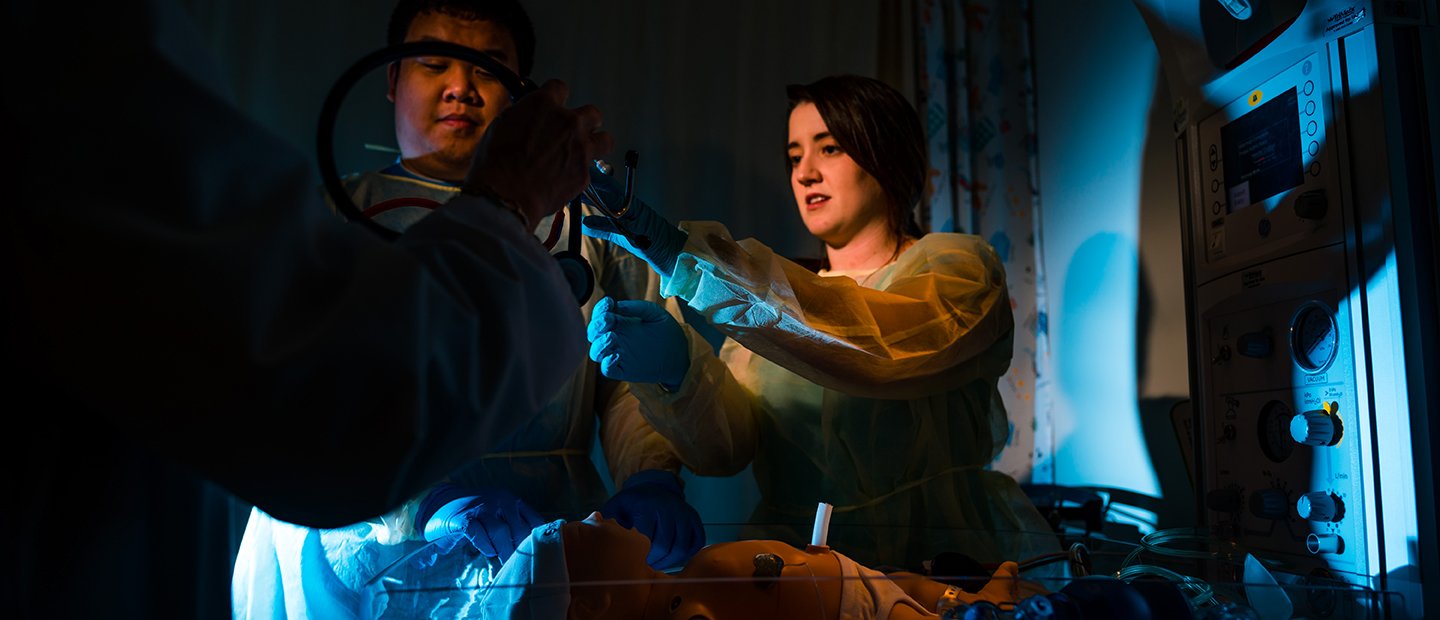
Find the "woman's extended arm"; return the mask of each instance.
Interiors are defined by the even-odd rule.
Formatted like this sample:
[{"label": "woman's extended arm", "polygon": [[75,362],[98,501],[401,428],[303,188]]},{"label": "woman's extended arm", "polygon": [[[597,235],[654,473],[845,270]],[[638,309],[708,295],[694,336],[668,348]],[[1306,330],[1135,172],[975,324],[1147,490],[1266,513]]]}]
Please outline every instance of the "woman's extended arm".
[{"label": "woman's extended arm", "polygon": [[735,378],[727,366],[700,335],[687,326],[685,330],[690,352],[690,367],[682,384],[673,392],[655,384],[631,384],[631,389],[639,400],[642,414],[654,429],[670,441],[686,466],[698,475],[715,476],[731,475],[744,469],[754,457],[756,442],[755,406],[753,396]]},{"label": "woman's extended arm", "polygon": [[880,273],[883,291],[864,287],[847,277],[819,277],[753,240],[734,241],[722,225],[711,222],[688,222],[689,239],[671,276],[662,280],[662,293],[683,298],[720,330],[752,351],[822,386],[856,395],[880,398],[903,398],[939,391],[980,376],[998,376],[1007,369],[1011,350],[1006,343],[1014,327],[1001,264],[993,249],[975,236],[949,234],[928,235]]}]

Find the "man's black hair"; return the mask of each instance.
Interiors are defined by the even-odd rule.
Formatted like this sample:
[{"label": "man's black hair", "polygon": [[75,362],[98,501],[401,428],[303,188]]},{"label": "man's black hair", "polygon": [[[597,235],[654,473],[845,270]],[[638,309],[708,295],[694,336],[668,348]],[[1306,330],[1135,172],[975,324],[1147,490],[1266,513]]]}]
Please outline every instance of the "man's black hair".
[{"label": "man's black hair", "polygon": [[521,77],[528,77],[532,71],[536,41],[533,25],[527,13],[519,3],[513,0],[399,0],[391,14],[387,32],[388,45],[395,45],[403,42],[413,20],[422,13],[438,13],[462,19],[493,21],[507,30],[513,39],[518,57],[517,62]]}]

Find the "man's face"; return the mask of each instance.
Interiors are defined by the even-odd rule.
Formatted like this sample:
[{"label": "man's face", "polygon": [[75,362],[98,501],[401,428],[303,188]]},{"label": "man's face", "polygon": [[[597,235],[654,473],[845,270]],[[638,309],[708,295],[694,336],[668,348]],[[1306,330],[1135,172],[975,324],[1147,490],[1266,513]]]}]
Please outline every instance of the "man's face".
[{"label": "man's face", "polygon": [[[412,170],[426,176],[456,183],[464,181],[477,145],[491,122],[509,103],[509,95],[501,83],[479,67],[452,58],[422,56],[403,59],[390,71],[388,97],[395,105],[395,124],[402,160]],[[512,36],[504,27],[491,20],[467,20],[439,13],[418,14],[410,26],[404,41],[440,41],[458,44],[486,53],[518,74],[518,56]]]}]

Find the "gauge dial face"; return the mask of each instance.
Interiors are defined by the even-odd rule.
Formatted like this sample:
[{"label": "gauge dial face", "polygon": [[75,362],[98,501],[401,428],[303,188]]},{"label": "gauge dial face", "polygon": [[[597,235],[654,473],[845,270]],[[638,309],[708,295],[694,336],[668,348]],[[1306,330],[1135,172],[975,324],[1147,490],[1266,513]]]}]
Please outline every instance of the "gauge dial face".
[{"label": "gauge dial face", "polygon": [[1302,307],[1296,314],[1291,324],[1291,345],[1294,358],[1303,369],[1309,372],[1317,372],[1326,368],[1334,358],[1339,345],[1339,333],[1332,313],[1319,303],[1311,302]]},{"label": "gauge dial face", "polygon": [[1263,453],[1273,462],[1279,463],[1288,459],[1297,445],[1290,437],[1289,426],[1294,413],[1290,407],[1281,401],[1271,401],[1263,406],[1258,417],[1258,430],[1260,445]]}]

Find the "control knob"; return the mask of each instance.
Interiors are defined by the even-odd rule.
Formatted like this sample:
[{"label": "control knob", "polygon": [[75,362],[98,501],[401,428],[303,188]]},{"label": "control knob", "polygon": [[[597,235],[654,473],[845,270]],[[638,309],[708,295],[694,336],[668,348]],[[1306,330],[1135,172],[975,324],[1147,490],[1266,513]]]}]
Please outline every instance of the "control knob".
[{"label": "control knob", "polygon": [[1322,188],[1308,191],[1299,195],[1295,201],[1293,207],[1295,214],[1299,217],[1305,219],[1316,220],[1324,218],[1328,208],[1325,192]]},{"label": "control knob", "polygon": [[1285,493],[1277,489],[1265,489],[1254,492],[1250,497],[1249,506],[1251,513],[1258,517],[1273,520],[1283,519],[1287,516],[1288,500]]},{"label": "control knob", "polygon": [[1301,496],[1296,505],[1298,515],[1305,519],[1318,522],[1332,522],[1339,521],[1343,515],[1343,503],[1339,498],[1328,492],[1320,491],[1306,493]]},{"label": "control knob", "polygon": [[1293,417],[1290,422],[1290,435],[1298,443],[1309,446],[1331,446],[1339,442],[1340,436],[1340,430],[1338,418],[1325,409],[1319,409],[1304,412]]}]

